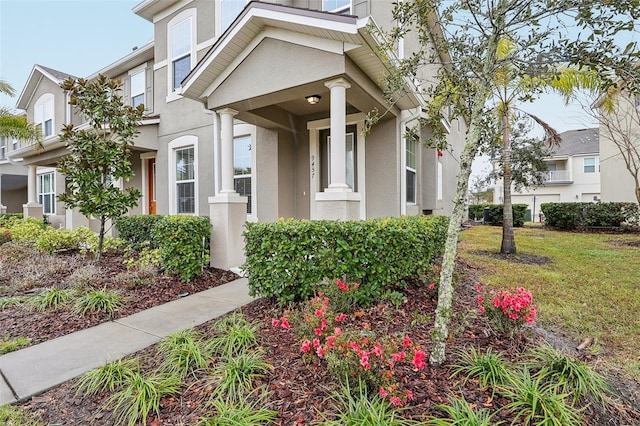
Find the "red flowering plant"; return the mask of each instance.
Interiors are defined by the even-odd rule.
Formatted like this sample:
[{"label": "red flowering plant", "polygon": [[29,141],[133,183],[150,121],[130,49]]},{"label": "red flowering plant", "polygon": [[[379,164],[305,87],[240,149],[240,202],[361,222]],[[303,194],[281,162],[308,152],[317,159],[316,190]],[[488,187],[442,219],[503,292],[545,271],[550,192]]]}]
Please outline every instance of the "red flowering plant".
[{"label": "red flowering plant", "polygon": [[[307,359],[326,363],[328,371],[341,380],[345,378],[363,380],[369,388],[378,392],[380,396],[386,398],[394,405],[401,406],[413,398],[412,392],[403,388],[395,378],[396,371],[400,368],[409,368],[421,370],[426,367],[426,353],[407,336],[400,338],[389,337],[377,338],[367,322],[356,323],[360,321],[357,314],[352,318],[343,312],[338,313],[333,307],[333,299],[322,292],[304,304],[300,311],[300,321],[296,321],[296,332],[300,341],[300,350]],[[336,280],[335,285],[339,292],[347,293],[359,290],[357,285],[349,285],[340,280]],[[286,329],[291,326],[284,315],[281,319],[272,321],[272,325]]]},{"label": "red flowering plant", "polygon": [[522,287],[497,291],[491,289],[488,293],[483,291],[482,286],[477,286],[478,294],[477,299],[480,311],[485,313],[494,326],[500,331],[505,333],[512,334],[526,323],[534,324],[537,313],[536,305],[533,302],[533,296],[531,292]]}]

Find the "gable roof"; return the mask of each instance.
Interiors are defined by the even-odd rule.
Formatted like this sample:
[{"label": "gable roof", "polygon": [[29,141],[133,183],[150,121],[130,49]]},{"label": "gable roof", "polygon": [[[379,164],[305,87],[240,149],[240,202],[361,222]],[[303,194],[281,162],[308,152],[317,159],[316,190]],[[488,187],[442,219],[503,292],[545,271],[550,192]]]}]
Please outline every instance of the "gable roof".
[{"label": "gable roof", "polygon": [[21,93],[17,101],[16,107],[23,110],[25,109],[38,85],[42,77],[50,80],[58,85],[62,83],[68,77],[77,78],[70,74],[37,64],[33,68]]},{"label": "gable roof", "polygon": [[560,134],[562,139],[561,143],[552,149],[552,156],[568,156],[586,154],[599,154],[599,128],[591,128],[589,129],[582,129],[566,131]]}]

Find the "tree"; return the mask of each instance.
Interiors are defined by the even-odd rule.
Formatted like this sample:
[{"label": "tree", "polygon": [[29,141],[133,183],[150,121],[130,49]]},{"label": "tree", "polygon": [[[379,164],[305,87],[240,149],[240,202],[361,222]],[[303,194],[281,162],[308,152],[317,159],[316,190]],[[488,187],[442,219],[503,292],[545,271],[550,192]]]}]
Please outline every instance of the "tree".
[{"label": "tree", "polygon": [[130,158],[130,149],[138,132],[137,127],[142,119],[144,106],[140,105],[136,108],[124,105],[122,96],[120,95],[122,84],[119,80],[113,80],[100,74],[94,81],[69,78],[60,85],[69,95],[69,104],[77,108],[77,111],[87,118],[89,126],[78,129],[72,124],[64,125],[59,139],[65,142],[69,153],[58,163],[58,170],[66,176],[68,184],[67,192],[58,196],[68,209],[77,207],[86,216],[95,216],[100,222],[100,227],[96,259],[100,261],[107,221],[121,216],[131,208],[136,206],[141,195],[140,191],[134,188],[121,189],[114,183],[120,179],[127,181],[134,175]]},{"label": "tree", "polygon": [[[41,137],[41,133],[35,125],[27,120],[26,116],[16,114],[11,109],[4,107],[0,107],[0,137],[14,138],[19,140],[35,142],[39,142]],[[11,85],[3,80],[0,80],[0,92],[11,96],[15,96],[15,91]]]},{"label": "tree", "polygon": [[[631,14],[636,17],[640,11],[637,0],[580,2],[569,0],[530,1],[512,0],[455,0],[451,2],[432,0],[415,0],[411,2],[398,2],[393,11],[399,25],[391,32],[389,39],[396,40],[405,36],[412,28],[416,29],[423,48],[402,61],[388,80],[388,86],[393,92],[401,78],[418,78],[418,66],[434,63],[442,64],[437,74],[438,80],[428,88],[429,102],[425,109],[428,115],[423,124],[431,130],[434,145],[442,145],[445,133],[440,124],[445,108],[451,106],[453,117],[464,117],[469,124],[464,147],[460,157],[460,169],[442,264],[430,362],[437,365],[444,361],[453,293],[452,279],[459,232],[473,159],[477,154],[486,131],[487,117],[491,116],[489,104],[495,94],[495,76],[506,63],[518,77],[529,73],[532,68],[566,61],[557,48],[557,33],[564,25],[558,18],[570,20],[587,33],[599,34],[601,27],[613,28],[629,14],[629,7],[635,8]],[[577,61],[577,52],[586,53],[595,49],[587,36],[587,43],[571,50],[571,58]],[[500,43],[507,36],[514,47],[507,52],[499,52]],[[532,89],[531,97],[537,92]]]}]

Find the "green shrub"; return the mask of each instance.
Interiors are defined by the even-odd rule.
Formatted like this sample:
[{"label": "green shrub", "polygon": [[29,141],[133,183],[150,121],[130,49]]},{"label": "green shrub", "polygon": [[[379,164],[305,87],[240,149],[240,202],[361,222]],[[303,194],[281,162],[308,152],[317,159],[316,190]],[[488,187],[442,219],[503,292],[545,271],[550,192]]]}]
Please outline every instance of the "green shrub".
[{"label": "green shrub", "polygon": [[170,216],[164,220],[158,221],[152,230],[153,238],[157,241],[161,242],[159,248],[162,265],[168,273],[178,273],[182,281],[189,281],[202,273],[204,267],[208,260],[211,229],[209,217],[189,216]]},{"label": "green shrub", "polygon": [[19,241],[30,241],[35,242],[39,236],[43,233],[46,228],[46,226],[43,221],[32,218],[28,218],[24,220],[13,221],[10,227],[12,238],[12,240]]},{"label": "green shrub", "polygon": [[[496,225],[502,225],[503,221],[503,204],[474,204],[469,206],[469,219],[480,219],[484,218],[484,210],[487,206],[489,209],[489,223]],[[527,208],[527,204],[512,204],[513,216],[513,223],[515,227],[523,227]]]},{"label": "green shrub", "polygon": [[592,227],[611,227],[618,228],[627,223],[633,224],[637,223],[640,212],[640,207],[635,203],[613,202],[601,203],[544,203],[540,206],[545,217],[545,225],[560,229],[570,230],[587,228]]},{"label": "green shrub", "polygon": [[271,223],[247,223],[244,235],[246,260],[243,268],[248,274],[251,294],[273,297],[282,304],[307,299],[317,292],[319,283],[341,277],[344,281],[361,283],[360,297],[378,300],[391,285],[422,275],[443,251],[448,221],[445,216],[408,216],[400,218],[391,218],[361,221],[329,221],[283,220]]},{"label": "green shrub", "polygon": [[159,215],[131,215],[119,217],[115,221],[116,229],[120,238],[126,241],[136,250],[140,250],[147,245],[153,248],[158,248],[161,241],[154,239],[153,229],[158,223],[167,219],[167,216]]},{"label": "green shrub", "polygon": [[0,227],[11,227],[13,223],[19,221],[23,219],[23,214],[21,213],[6,213],[4,214],[0,214]]},{"label": "green shrub", "polygon": [[38,235],[35,244],[38,248],[51,254],[55,252],[66,250],[77,249],[79,246],[80,240],[78,235],[75,231],[60,229],[48,228]]}]

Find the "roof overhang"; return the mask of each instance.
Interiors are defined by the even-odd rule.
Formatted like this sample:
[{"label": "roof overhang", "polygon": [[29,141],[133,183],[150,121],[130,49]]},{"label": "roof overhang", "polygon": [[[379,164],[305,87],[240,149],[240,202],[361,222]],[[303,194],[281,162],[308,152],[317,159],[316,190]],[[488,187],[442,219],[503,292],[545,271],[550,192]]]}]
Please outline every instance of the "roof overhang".
[{"label": "roof overhang", "polygon": [[154,42],[150,41],[145,45],[134,50],[126,56],[109,65],[95,73],[91,75],[86,79],[90,80],[95,79],[98,75],[102,74],[112,78],[127,72],[131,69],[146,61],[151,61],[154,57]]},{"label": "roof overhang", "polygon": [[25,110],[33,94],[39,85],[42,78],[46,78],[58,85],[62,83],[63,80],[52,74],[43,67],[39,65],[34,65],[23,89],[17,101],[16,107],[21,110]]},{"label": "roof overhang", "polygon": [[[275,32],[282,34],[294,34],[292,42],[301,45],[314,40],[313,47],[345,55],[381,89],[384,77],[394,70],[393,62],[395,57],[393,52],[381,52],[375,34],[379,32],[375,22],[370,18],[359,19],[355,16],[343,15],[260,2],[251,2],[217,41],[183,81],[182,94],[186,97],[204,102],[224,80],[224,79],[260,41],[264,37]],[[420,105],[411,82],[407,81],[406,95],[396,101],[400,109],[414,108]]]}]

